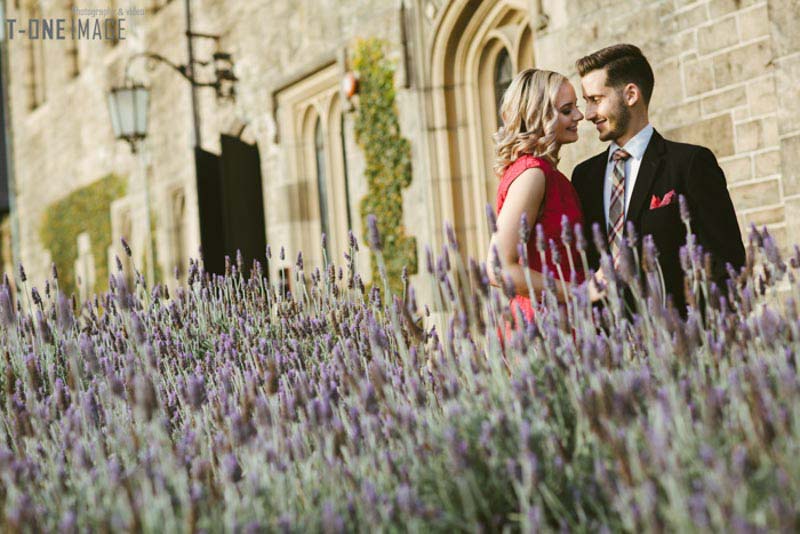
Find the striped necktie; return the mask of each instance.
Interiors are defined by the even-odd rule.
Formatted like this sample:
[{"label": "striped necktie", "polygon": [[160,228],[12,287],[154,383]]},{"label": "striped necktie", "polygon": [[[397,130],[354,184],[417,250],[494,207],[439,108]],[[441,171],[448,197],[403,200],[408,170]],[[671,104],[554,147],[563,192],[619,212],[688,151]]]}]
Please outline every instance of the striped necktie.
[{"label": "striped necktie", "polygon": [[608,221],[608,230],[609,248],[615,269],[618,268],[624,230],[625,206],[625,162],[631,155],[621,148],[616,150],[612,155],[612,159],[614,163],[612,175],[612,190],[609,204]]}]

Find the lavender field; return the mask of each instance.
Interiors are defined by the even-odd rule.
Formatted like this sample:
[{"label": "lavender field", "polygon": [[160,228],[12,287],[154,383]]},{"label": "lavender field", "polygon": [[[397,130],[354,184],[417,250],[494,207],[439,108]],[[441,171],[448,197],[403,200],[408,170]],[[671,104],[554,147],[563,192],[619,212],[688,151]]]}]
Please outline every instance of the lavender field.
[{"label": "lavender field", "polygon": [[[633,282],[640,267],[651,290],[660,287],[651,241],[645,240],[642,259],[629,250],[619,280],[609,279],[608,301],[602,312],[587,302],[587,287],[578,287],[569,306],[558,313],[551,293],[538,297],[548,307],[501,344],[498,332],[510,318],[504,289],[488,287],[486,266],[460,257],[455,241],[421,261],[433,302],[418,302],[412,286],[402,295],[388,295],[380,282],[367,289],[353,265],[355,238],[347,258],[336,258],[323,270],[304,271],[300,257],[291,294],[281,294],[279,280],[267,283],[261,271],[232,261],[225,276],[210,275],[193,262],[188,285],[169,296],[163,287],[146,288],[140,275],[131,285],[120,271],[111,276],[110,291],[76,308],[58,289],[57,273],[40,289],[18,277],[18,294],[0,285],[0,382],[0,523],[4,531],[233,531],[238,532],[453,531],[796,531],[800,525],[800,381],[798,377],[800,248],[784,259],[767,231],[750,231],[747,268],[723,289],[708,282],[703,252],[689,242],[683,257],[693,303],[704,302],[705,324],[696,306],[683,321],[676,311],[635,289],[636,304],[627,313],[619,282]],[[379,239],[372,235],[373,251],[381,262]],[[567,227],[563,239],[577,239]]]}]

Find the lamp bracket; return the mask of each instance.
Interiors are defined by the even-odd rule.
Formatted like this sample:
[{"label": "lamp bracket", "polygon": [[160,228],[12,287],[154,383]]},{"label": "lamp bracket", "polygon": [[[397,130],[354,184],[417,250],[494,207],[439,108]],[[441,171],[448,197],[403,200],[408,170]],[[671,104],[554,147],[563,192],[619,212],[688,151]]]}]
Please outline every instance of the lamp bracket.
[{"label": "lamp bracket", "polygon": [[[216,79],[213,81],[201,81],[195,78],[192,68],[186,64],[177,64],[160,54],[152,52],[141,52],[130,56],[126,63],[125,72],[125,81],[129,84],[133,82],[131,74],[131,68],[134,61],[144,58],[147,62],[146,67],[148,71],[153,71],[158,64],[164,64],[180,75],[190,83],[193,87],[210,87],[215,89],[218,98],[235,98],[235,92],[233,87],[227,87],[227,92],[223,86],[223,80],[231,82],[239,81],[229,70],[224,72],[216,72]],[[209,66],[214,62],[210,60],[208,61],[195,60],[192,64],[200,66]],[[213,38],[217,39],[220,37],[207,34],[192,34],[193,37]]]}]

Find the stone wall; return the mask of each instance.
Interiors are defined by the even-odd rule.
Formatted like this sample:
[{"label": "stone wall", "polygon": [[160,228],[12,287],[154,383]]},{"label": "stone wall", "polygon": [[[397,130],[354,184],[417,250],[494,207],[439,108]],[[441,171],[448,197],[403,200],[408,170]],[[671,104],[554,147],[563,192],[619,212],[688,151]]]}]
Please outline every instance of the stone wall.
[{"label": "stone wall", "polygon": [[[792,214],[798,192],[796,167],[792,163],[798,156],[797,123],[785,115],[792,110],[797,117],[798,57],[798,5],[794,1],[711,0],[689,1],[615,1],[593,0],[566,2],[544,0],[544,7],[551,20],[549,26],[537,36],[535,49],[537,64],[570,73],[574,83],[579,84],[573,64],[575,59],[598,48],[619,42],[631,42],[641,47],[654,67],[656,82],[651,108],[651,123],[668,138],[708,146],[714,152],[727,176],[729,189],[742,227],[767,225],[783,244],[796,241],[798,218]],[[583,140],[565,154],[565,168],[602,149],[590,124],[584,124],[580,131]]]},{"label": "stone wall", "polygon": [[[184,0],[160,1],[161,10],[148,9],[144,18],[131,18],[129,38],[114,46],[98,41],[80,41],[80,75],[72,78],[64,41],[43,42],[45,100],[34,110],[28,109],[28,50],[24,39],[10,41],[11,101],[21,258],[32,281],[40,285],[49,271],[50,257],[38,239],[40,223],[47,206],[76,188],[92,182],[112,171],[129,178],[136,225],[143,223],[143,199],[139,164],[126,144],[114,140],[106,103],[106,91],[123,80],[122,74],[128,56],[144,50],[156,52],[179,64],[187,61]],[[225,2],[217,0],[192,0],[194,31],[221,35],[220,47],[233,54],[239,79],[236,103],[217,102],[211,89],[198,89],[202,148],[219,153],[219,135],[246,124],[243,139],[257,143],[261,153],[264,201],[268,238],[276,253],[281,244],[287,246],[286,266],[294,265],[294,258],[304,243],[291,234],[281,232],[281,221],[276,219],[283,201],[278,191],[286,179],[286,157],[290,143],[278,143],[272,91],[285,80],[301,74],[335,51],[343,49],[356,37],[372,34],[376,28],[384,28],[380,35],[395,42],[391,50],[397,50],[397,6],[376,0],[351,1],[343,4],[329,0],[250,0],[246,2]],[[151,87],[150,120],[146,151],[157,222],[170,189],[182,183],[187,193],[186,247],[192,257],[199,256],[199,228],[193,157],[192,115],[189,83],[164,65],[148,72],[143,61],[132,64],[133,76]],[[43,8],[43,17],[66,17],[68,0],[54,0]],[[357,172],[363,166],[351,134],[348,141],[349,166]],[[213,51],[213,43],[197,41],[195,55],[206,60]],[[18,9],[10,1],[8,17],[29,19],[24,1]],[[94,0],[79,3],[81,8],[108,7],[108,2]],[[159,259],[165,263],[168,247],[158,239]],[[361,259],[365,270],[369,259],[365,250]],[[363,190],[355,175],[354,192]],[[352,130],[352,117],[347,118],[345,127]],[[169,274],[168,264],[160,267]],[[142,8],[152,0],[142,0]]]},{"label": "stone wall", "polygon": [[[796,0],[485,0],[528,11],[535,22],[547,17],[546,27],[534,23],[532,52],[537,66],[562,71],[578,85],[573,60],[602,46],[623,41],[640,44],[656,70],[656,87],[651,108],[653,125],[669,138],[705,144],[714,150],[727,175],[741,223],[767,224],[785,244],[800,241],[800,127],[800,24]],[[285,262],[272,262],[273,269],[292,266],[298,250],[309,245],[304,238],[319,225],[312,217],[302,228],[287,219],[287,210],[303,210],[305,177],[293,173],[290,156],[298,141],[279,136],[275,90],[335,60],[343,74],[348,68],[346,57],[356,37],[381,36],[390,42],[390,55],[397,63],[398,103],[403,133],[411,141],[414,181],[404,193],[406,225],[417,238],[421,260],[427,243],[441,243],[442,224],[448,209],[431,198],[431,183],[444,181],[458,191],[462,175],[486,174],[486,169],[467,169],[470,154],[451,152],[448,160],[436,160],[438,125],[432,119],[435,91],[452,92],[451,87],[437,87],[432,77],[431,58],[453,59],[450,50],[433,50],[437,43],[449,43],[437,34],[447,10],[475,10],[480,3],[474,0],[406,0],[403,13],[400,0],[252,0],[235,2],[192,0],[195,31],[221,34],[221,48],[233,54],[239,79],[236,103],[218,102],[210,89],[198,90],[203,148],[219,152],[219,134],[242,129],[245,141],[258,143],[261,155],[267,237],[275,257],[281,244],[288,248]],[[126,145],[113,139],[105,98],[107,88],[121,82],[124,63],[132,53],[147,49],[181,63],[186,59],[184,0],[174,0],[132,22],[130,38],[116,45],[86,41],[79,43],[80,74],[73,78],[65,42],[43,42],[45,101],[34,111],[26,109],[28,50],[23,39],[10,42],[11,101],[21,254],[31,279],[38,284],[49,270],[49,256],[38,241],[39,222],[48,205],[75,189],[112,172],[131,178],[131,204],[143,203],[137,162]],[[170,190],[183,185],[187,194],[186,251],[197,257],[199,233],[192,150],[193,142],[189,84],[163,65],[148,72],[140,62],[133,73],[152,87],[148,151],[155,209],[162,212]],[[364,193],[363,158],[352,137],[352,114],[345,114],[345,138],[354,229],[360,235],[359,198]],[[590,123],[581,125],[581,142],[564,149],[561,166],[567,175],[576,162],[603,149]],[[60,17],[68,1],[54,0],[43,7],[43,17]],[[458,158],[461,177],[438,172]],[[163,230],[158,236],[159,260],[168,262]],[[458,109],[452,128],[463,128],[468,112]],[[213,52],[213,43],[197,43],[198,58]],[[81,2],[81,7],[107,7],[107,1]],[[12,2],[10,16],[25,19],[24,4],[15,13]],[[368,271],[368,254],[361,251],[361,270]]]},{"label": "stone wall", "polygon": [[767,6],[772,40],[773,62],[775,66],[778,113],[776,119],[780,144],[780,169],[782,180],[788,241],[789,245],[800,244],[800,8],[796,0],[770,0]]}]

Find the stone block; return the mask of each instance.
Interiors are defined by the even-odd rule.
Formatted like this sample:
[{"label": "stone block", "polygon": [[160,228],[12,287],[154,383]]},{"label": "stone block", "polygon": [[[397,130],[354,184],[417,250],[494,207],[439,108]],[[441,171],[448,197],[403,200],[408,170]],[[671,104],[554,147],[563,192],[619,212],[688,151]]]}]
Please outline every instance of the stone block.
[{"label": "stone block", "polygon": [[312,197],[309,183],[305,181],[299,181],[286,184],[277,188],[274,195],[282,201],[273,203],[272,207],[278,214],[278,220],[285,221],[301,222],[311,220],[313,215],[312,208],[308,199]]},{"label": "stone block", "polygon": [[701,25],[708,20],[708,13],[705,5],[701,4],[700,4],[682,11],[669,13],[662,20],[665,30],[677,33],[687,29]]},{"label": "stone block", "polygon": [[674,128],[695,122],[701,116],[700,109],[700,102],[696,100],[668,108],[659,114],[660,120],[660,125],[665,128]]},{"label": "stone block", "polygon": [[781,201],[780,185],[778,179],[774,179],[761,182],[741,185],[729,187],[730,194],[736,210],[741,211],[755,208],[766,205],[777,204]]},{"label": "stone block", "polygon": [[[622,17],[623,27],[616,25],[605,25],[609,29],[617,30],[614,36],[619,42],[644,43],[652,39],[654,35],[659,34],[662,26],[656,9],[641,9],[632,7],[626,16]],[[621,2],[618,0],[612,0],[615,9],[619,9]],[[649,60],[651,56],[647,56]]]},{"label": "stone block", "polygon": [[750,119],[750,113],[748,108],[744,107],[740,107],[733,110],[733,119],[735,123],[743,122]]},{"label": "stone block", "polygon": [[740,36],[742,41],[747,41],[770,34],[770,24],[766,4],[750,10],[737,14]]},{"label": "stone block", "polygon": [[771,76],[751,82],[747,86],[748,102],[752,116],[758,116],[774,112],[777,107],[777,97],[775,87],[775,79]]},{"label": "stone block", "polygon": [[780,174],[781,170],[781,161],[780,150],[772,150],[767,152],[759,153],[753,156],[755,171],[755,177],[758,178]]},{"label": "stone block", "polygon": [[782,139],[780,144],[781,156],[781,171],[785,196],[790,196],[800,194],[800,163],[800,134],[794,136]]},{"label": "stone block", "polygon": [[775,241],[783,258],[788,258],[788,254],[790,254],[791,246],[789,239],[789,233],[785,224],[781,223],[775,223],[767,226],[768,231]]},{"label": "stone block", "polygon": [[753,224],[760,228],[765,225],[778,224],[785,222],[785,210],[784,205],[770,208],[757,210],[743,214],[743,219],[747,228],[751,224]]},{"label": "stone block", "polygon": [[793,198],[785,199],[785,215],[787,231],[787,239],[789,245],[800,244],[800,197]]},{"label": "stone block", "polygon": [[701,104],[702,111],[704,115],[711,115],[723,111],[728,111],[747,104],[747,94],[744,88],[740,86],[729,89],[723,92],[707,96],[702,99]]},{"label": "stone block", "polygon": [[752,160],[750,156],[744,156],[718,161],[726,177],[727,183],[732,183],[748,181],[753,178],[752,164]]},{"label": "stone block", "polygon": [[664,33],[658,32],[651,36],[643,43],[641,48],[652,65],[657,65],[680,56],[688,51],[696,50],[697,44],[696,31],[687,31],[678,34]]},{"label": "stone block", "polygon": [[698,28],[697,34],[698,44],[698,50],[700,54],[708,54],[721,49],[735,45],[739,40],[735,17],[729,17],[721,20],[716,21],[709,25]]},{"label": "stone block", "polygon": [[653,94],[651,98],[650,105],[650,109],[657,109],[667,107],[674,104],[675,98],[680,95],[675,93],[676,89],[681,87],[681,71],[679,61],[675,59],[654,67],[655,84]]},{"label": "stone block", "polygon": [[781,111],[781,115],[784,119],[779,123],[779,131],[784,134],[796,131],[800,120],[800,54],[787,59],[782,59],[777,62],[776,73],[776,93]]},{"label": "stone block", "polygon": [[775,118],[767,118],[747,122],[736,125],[736,146],[737,152],[746,152],[778,145],[778,135],[777,126]]},{"label": "stone block", "polygon": [[708,3],[709,13],[712,19],[723,16],[730,13],[744,9],[762,0],[712,0]]},{"label": "stone block", "polygon": [[664,133],[666,137],[678,141],[691,143],[706,146],[711,149],[717,158],[722,158],[734,154],[733,125],[730,114],[725,114],[713,118],[695,122]]},{"label": "stone block", "polygon": [[768,39],[745,45],[717,55],[713,59],[714,78],[716,87],[723,87],[727,85],[746,80],[762,75],[769,67],[773,56]]},{"label": "stone block", "polygon": [[800,50],[800,17],[800,11],[797,0],[770,0],[768,4],[769,14],[769,18],[772,25],[772,32],[773,42],[776,49],[776,55],[781,56],[791,54]]},{"label": "stone block", "polygon": [[688,61],[683,64],[686,96],[694,96],[714,89],[714,79],[713,62],[710,60],[701,60],[697,61]]}]

